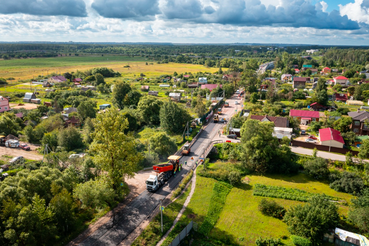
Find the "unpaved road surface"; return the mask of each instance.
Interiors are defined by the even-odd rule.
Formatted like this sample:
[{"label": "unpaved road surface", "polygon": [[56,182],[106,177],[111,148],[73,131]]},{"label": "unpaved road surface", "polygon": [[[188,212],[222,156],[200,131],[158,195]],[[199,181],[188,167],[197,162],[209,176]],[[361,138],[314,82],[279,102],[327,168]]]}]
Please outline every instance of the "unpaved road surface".
[{"label": "unpaved road surface", "polygon": [[22,156],[26,159],[32,160],[36,160],[38,161],[43,159],[43,156],[38,153],[35,151],[36,147],[37,146],[28,145],[31,147],[31,151],[26,151],[19,148],[8,148],[1,146],[0,147],[0,156],[1,156],[5,155],[14,157],[18,156]]}]

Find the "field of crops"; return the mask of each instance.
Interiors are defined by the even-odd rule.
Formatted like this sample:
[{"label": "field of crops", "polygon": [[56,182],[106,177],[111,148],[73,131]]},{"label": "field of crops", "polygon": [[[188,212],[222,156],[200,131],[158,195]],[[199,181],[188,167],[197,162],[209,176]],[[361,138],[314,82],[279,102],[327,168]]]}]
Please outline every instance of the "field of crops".
[{"label": "field of crops", "polygon": [[[307,192],[307,191],[302,190],[293,188],[286,188],[278,186],[274,186],[259,184],[254,185],[253,194],[255,196],[259,196],[275,198],[280,198],[290,200],[291,200],[306,202],[313,196],[317,194]],[[330,199],[336,201],[340,199],[333,197],[329,196]]]},{"label": "field of crops", "polygon": [[12,78],[16,79],[8,82],[13,83],[18,83],[19,80],[25,80],[34,78],[40,75],[45,76],[52,73],[61,74],[67,72],[74,72],[78,70],[82,71],[98,67],[107,67],[112,69],[121,73],[123,78],[134,78],[143,73],[148,77],[153,77],[168,74],[190,72],[194,73],[199,72],[213,72],[217,70],[216,68],[207,68],[203,65],[181,64],[176,63],[160,64],[146,58],[140,57],[131,57],[115,55],[103,56],[95,56],[76,56],[66,57],[44,58],[15,59],[7,60],[0,60],[0,78]]}]

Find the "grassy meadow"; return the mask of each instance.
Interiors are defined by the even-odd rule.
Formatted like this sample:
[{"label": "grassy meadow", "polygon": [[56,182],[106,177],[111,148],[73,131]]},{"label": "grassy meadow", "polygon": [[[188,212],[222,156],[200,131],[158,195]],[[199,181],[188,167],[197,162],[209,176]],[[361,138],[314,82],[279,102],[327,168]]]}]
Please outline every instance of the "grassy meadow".
[{"label": "grassy meadow", "polygon": [[[313,180],[304,174],[300,174],[295,176],[275,175],[262,176],[252,175],[248,175],[249,184],[244,184],[233,188],[226,198],[226,202],[215,226],[212,230],[209,236],[212,239],[228,242],[241,245],[254,245],[256,239],[260,237],[286,238],[283,242],[287,245],[293,245],[289,238],[290,236],[287,226],[284,222],[278,219],[264,215],[258,210],[258,206],[263,197],[253,196],[253,186],[256,184],[261,184],[301,189],[311,193],[325,194],[339,198],[343,201],[350,202],[352,195],[335,191],[329,187],[329,184],[324,183]],[[184,225],[188,223],[192,220],[198,223],[199,229],[207,214],[212,194],[213,187],[216,180],[209,178],[202,177],[198,175],[197,179],[195,192],[184,214],[180,219],[180,223]],[[298,204],[304,204],[304,202],[273,198],[265,198],[272,199],[287,209]],[[348,206],[339,205],[339,214],[347,216],[348,211]],[[204,239],[195,237],[194,245],[204,245]]]},{"label": "grassy meadow", "polygon": [[[147,58],[137,57],[131,57],[115,55],[102,56],[94,55],[89,56],[75,56],[65,57],[43,58],[14,59],[8,60],[0,60],[0,77],[7,78],[16,78],[9,83],[18,83],[18,80],[22,80],[31,79],[40,75],[46,76],[49,74],[54,73],[61,74],[67,72],[74,72],[78,70],[82,71],[98,67],[107,67],[112,69],[121,73],[123,78],[133,78],[138,76],[143,73],[148,77],[153,77],[168,74],[190,72],[194,73],[199,72],[213,72],[217,70],[216,68],[207,68],[201,65],[183,64],[172,63],[166,64],[159,64]],[[129,68],[125,68],[126,64],[130,66]]]}]

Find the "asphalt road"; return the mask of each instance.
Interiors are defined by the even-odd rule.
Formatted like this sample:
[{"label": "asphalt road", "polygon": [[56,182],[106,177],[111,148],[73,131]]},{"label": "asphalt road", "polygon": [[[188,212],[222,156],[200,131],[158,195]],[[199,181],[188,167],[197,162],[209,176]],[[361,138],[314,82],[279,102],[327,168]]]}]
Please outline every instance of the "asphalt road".
[{"label": "asphalt road", "polygon": [[[145,191],[142,193],[135,199],[117,214],[118,221],[114,227],[111,218],[108,223],[98,229],[81,243],[79,245],[87,246],[98,245],[117,245],[125,239],[144,219],[148,217],[159,204],[161,199],[162,200],[173,191],[186,173],[195,165],[195,161],[198,159],[222,126],[222,124],[209,123],[205,130],[200,135],[198,139],[191,148],[192,151],[190,155],[182,158],[181,161],[183,164],[187,160],[187,166],[183,165],[182,171],[168,181],[166,185],[160,188],[156,193],[152,193]],[[190,160],[192,156],[195,160]]]},{"label": "asphalt road", "polygon": [[[187,165],[183,165],[182,171],[168,181],[167,184],[162,187],[155,193],[151,193],[146,190],[142,193],[130,203],[117,213],[118,222],[114,225],[112,219],[107,223],[98,229],[87,238],[79,244],[83,246],[118,245],[147,218],[148,218],[159,204],[161,200],[165,198],[176,188],[178,184],[193,166],[212,141],[218,137],[218,133],[224,125],[220,123],[209,123],[200,135],[196,142],[192,145],[190,155],[182,157],[180,161],[183,163],[187,160]],[[229,118],[236,112],[235,109],[240,109],[242,106],[235,105],[235,101],[242,101],[235,97],[226,101],[230,103],[230,108],[223,108],[223,117]]]}]

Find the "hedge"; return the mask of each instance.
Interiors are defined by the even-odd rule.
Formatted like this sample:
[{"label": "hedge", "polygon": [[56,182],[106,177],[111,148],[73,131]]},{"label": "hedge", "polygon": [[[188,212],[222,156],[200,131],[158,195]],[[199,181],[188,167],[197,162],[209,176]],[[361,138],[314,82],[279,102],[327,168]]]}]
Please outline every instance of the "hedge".
[{"label": "hedge", "polygon": [[[253,194],[254,196],[258,196],[276,198],[280,198],[290,200],[294,200],[298,201],[307,202],[312,197],[317,194],[313,193],[310,193],[306,191],[298,189],[292,188],[286,188],[277,186],[273,186],[258,184],[256,184],[253,190]],[[328,196],[330,200],[333,200],[338,201],[339,199],[335,197]]]}]

